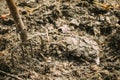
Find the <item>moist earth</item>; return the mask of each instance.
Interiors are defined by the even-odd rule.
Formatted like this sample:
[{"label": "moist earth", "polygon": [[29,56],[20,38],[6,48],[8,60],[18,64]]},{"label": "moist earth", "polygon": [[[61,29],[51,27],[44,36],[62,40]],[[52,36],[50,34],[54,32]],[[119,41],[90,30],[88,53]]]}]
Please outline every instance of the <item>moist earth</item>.
[{"label": "moist earth", "polygon": [[27,34],[29,39],[24,43],[21,44],[19,33],[17,33],[15,26],[15,22],[10,14],[6,17],[2,17],[2,15],[10,13],[5,1],[6,0],[1,0],[0,3],[0,42],[0,80],[120,80],[120,22],[120,2],[117,0],[105,0],[101,1],[87,0],[48,0],[15,0],[15,4],[16,4],[20,13],[22,19],[25,25]]}]

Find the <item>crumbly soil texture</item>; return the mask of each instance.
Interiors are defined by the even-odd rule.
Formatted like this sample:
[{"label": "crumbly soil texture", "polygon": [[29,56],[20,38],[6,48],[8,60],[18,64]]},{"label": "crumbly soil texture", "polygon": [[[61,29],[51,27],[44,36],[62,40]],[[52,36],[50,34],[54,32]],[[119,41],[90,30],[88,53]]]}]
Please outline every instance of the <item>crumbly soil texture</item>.
[{"label": "crumbly soil texture", "polygon": [[120,4],[119,0],[103,0],[99,1],[89,0],[19,0],[15,1],[19,11],[22,19],[25,25],[26,31],[28,35],[28,39],[26,42],[22,43],[20,39],[19,33],[17,33],[16,28],[15,22],[10,14],[6,16],[4,15],[10,13],[10,12],[6,4],[5,0],[1,0],[0,3],[0,42],[0,80],[120,80],[120,8]]}]

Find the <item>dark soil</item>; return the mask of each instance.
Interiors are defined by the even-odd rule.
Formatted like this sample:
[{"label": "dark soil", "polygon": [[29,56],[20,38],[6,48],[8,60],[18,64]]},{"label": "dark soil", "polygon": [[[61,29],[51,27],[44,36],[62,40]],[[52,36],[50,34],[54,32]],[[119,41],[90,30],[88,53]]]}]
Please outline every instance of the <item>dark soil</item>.
[{"label": "dark soil", "polygon": [[[119,0],[103,0],[103,2],[96,2],[93,0],[69,0],[71,1],[61,0],[58,1],[54,0],[19,0],[15,3],[17,5],[23,21],[27,29],[27,33],[29,37],[33,37],[31,39],[21,45],[20,46],[21,41],[15,27],[15,23],[11,15],[10,15],[5,18],[0,18],[0,80],[120,80],[120,4]],[[5,14],[10,12],[5,2],[5,0],[1,0],[0,5],[0,15]]]}]

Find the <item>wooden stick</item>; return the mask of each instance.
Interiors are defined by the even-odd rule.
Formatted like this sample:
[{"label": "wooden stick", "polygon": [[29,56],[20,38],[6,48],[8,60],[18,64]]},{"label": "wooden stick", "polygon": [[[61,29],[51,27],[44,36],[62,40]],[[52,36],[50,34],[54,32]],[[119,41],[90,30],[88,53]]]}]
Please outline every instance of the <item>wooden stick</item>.
[{"label": "wooden stick", "polygon": [[24,29],[25,27],[23,22],[18,11],[17,7],[14,2],[14,0],[6,0],[8,6],[13,17],[15,21],[16,25],[17,32],[20,34],[20,37],[23,43],[24,42],[27,40],[27,34]]},{"label": "wooden stick", "polygon": [[16,75],[11,74],[0,70],[0,73],[4,74],[10,77],[14,78],[18,80],[24,80]]}]

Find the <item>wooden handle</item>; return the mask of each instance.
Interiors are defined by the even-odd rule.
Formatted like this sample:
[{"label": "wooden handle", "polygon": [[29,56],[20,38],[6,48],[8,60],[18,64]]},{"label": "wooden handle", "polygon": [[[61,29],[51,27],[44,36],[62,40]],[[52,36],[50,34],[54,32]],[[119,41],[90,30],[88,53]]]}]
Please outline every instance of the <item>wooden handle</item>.
[{"label": "wooden handle", "polygon": [[26,41],[27,39],[27,34],[24,29],[25,27],[23,22],[18,11],[17,7],[14,2],[14,0],[6,0],[8,6],[13,17],[15,21],[16,25],[17,32],[20,34],[20,37],[22,41]]}]

